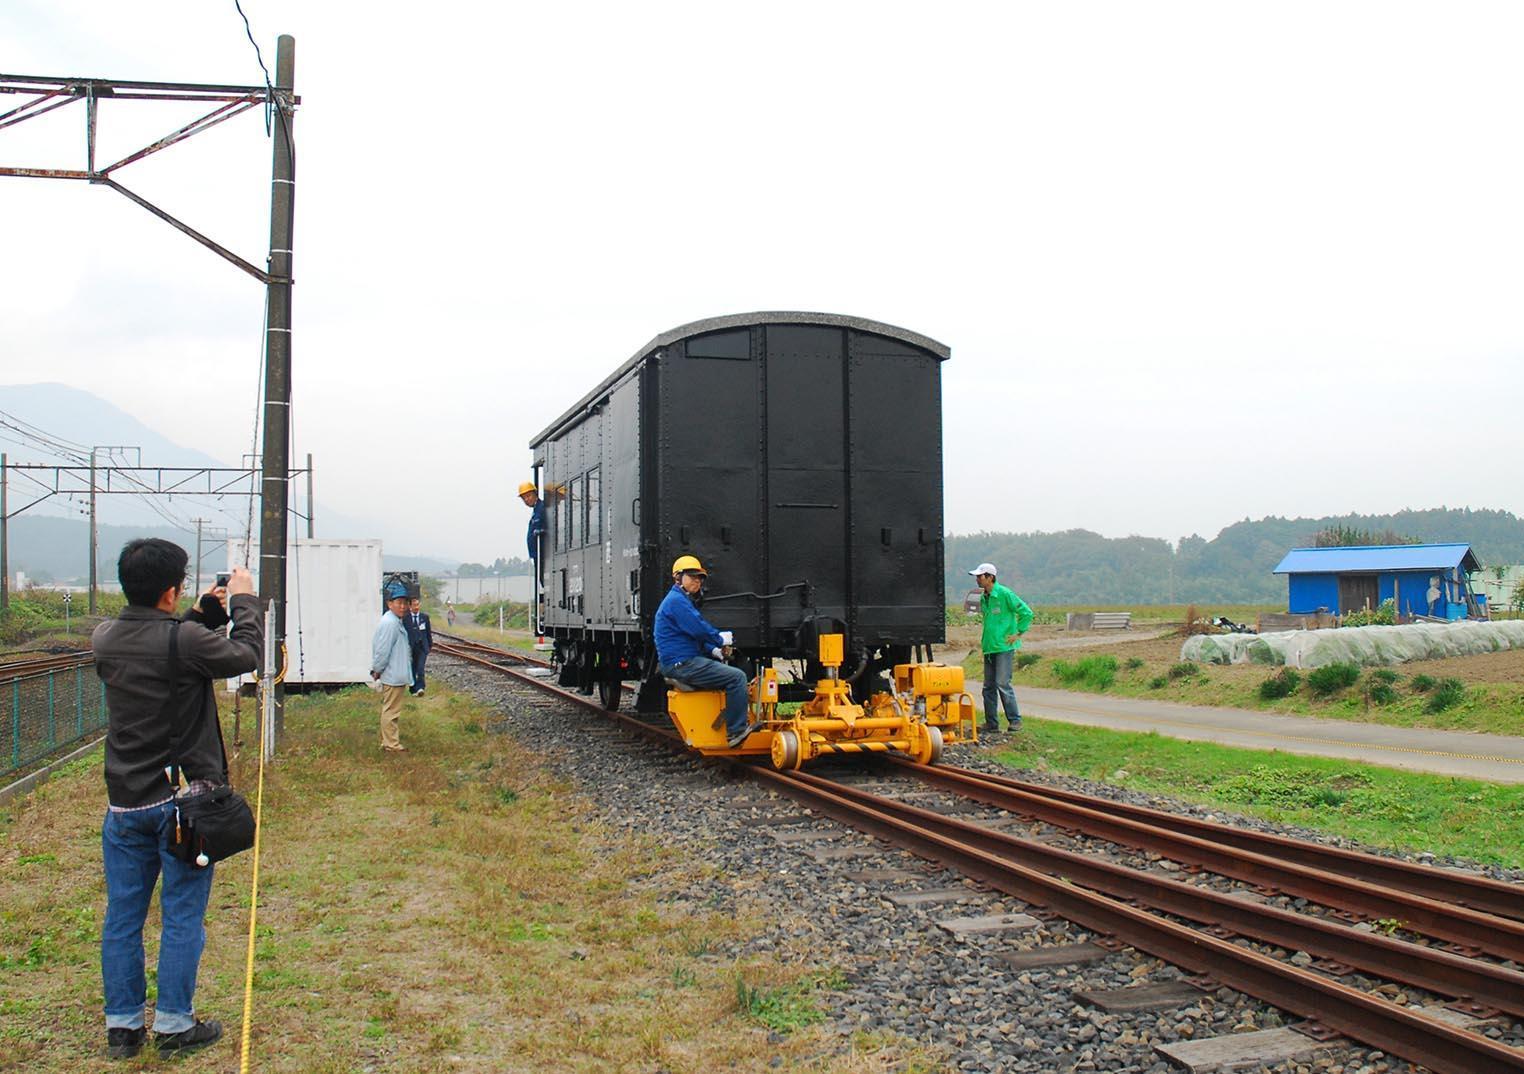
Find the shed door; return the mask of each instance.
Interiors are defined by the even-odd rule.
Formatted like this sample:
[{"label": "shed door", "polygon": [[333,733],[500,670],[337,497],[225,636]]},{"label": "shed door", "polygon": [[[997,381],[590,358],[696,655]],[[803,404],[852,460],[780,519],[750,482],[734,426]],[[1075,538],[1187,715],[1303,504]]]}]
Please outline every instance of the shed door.
[{"label": "shed door", "polygon": [[1340,575],[1339,580],[1339,594],[1340,614],[1347,614],[1368,608],[1375,609],[1379,604],[1378,575]]}]

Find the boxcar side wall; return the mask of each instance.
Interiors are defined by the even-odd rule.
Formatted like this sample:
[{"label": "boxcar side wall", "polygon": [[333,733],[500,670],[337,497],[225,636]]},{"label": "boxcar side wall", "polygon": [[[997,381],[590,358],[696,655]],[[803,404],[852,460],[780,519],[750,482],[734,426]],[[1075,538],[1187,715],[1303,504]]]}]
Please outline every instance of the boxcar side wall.
[{"label": "boxcar side wall", "polygon": [[565,428],[538,448],[547,510],[543,588],[545,597],[544,624],[553,631],[628,631],[638,629],[637,591],[640,541],[634,512],[638,510],[640,467],[638,450],[640,416],[638,382],[632,377],[614,387],[606,399],[591,407],[583,420]]}]

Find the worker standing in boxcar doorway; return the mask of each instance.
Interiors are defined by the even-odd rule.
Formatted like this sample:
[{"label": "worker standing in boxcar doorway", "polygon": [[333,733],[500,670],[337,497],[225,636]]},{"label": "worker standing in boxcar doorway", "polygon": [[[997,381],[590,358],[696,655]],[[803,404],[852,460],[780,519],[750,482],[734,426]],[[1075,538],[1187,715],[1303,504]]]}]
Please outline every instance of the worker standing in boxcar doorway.
[{"label": "worker standing in boxcar doorway", "polygon": [[518,489],[519,497],[531,511],[527,534],[528,557],[538,570],[540,536],[545,532],[545,507],[533,482],[523,482]]},{"label": "worker standing in boxcar doorway", "polygon": [[1022,635],[1030,628],[1033,617],[1031,608],[1009,588],[996,582],[997,568],[985,561],[969,572],[983,592],[979,602],[983,623],[982,635],[984,723],[982,733],[993,734],[999,731],[998,705],[1004,705],[1009,730],[1015,731],[1021,728],[1021,718],[1011,682],[1015,650],[1020,648]]},{"label": "worker standing in boxcar doorway", "polygon": [[535,598],[534,621],[530,626],[537,634],[541,631],[544,576],[539,558],[541,538],[546,529],[545,506],[533,482],[522,482],[518,488],[519,497],[531,511],[527,533],[528,554],[534,579]]},{"label": "worker standing in boxcar doorway", "polygon": [[729,748],[739,747],[756,728],[747,722],[748,697],[746,673],[721,661],[729,655],[732,638],[729,632],[720,631],[703,619],[695,604],[707,576],[699,560],[690,554],[675,560],[672,570],[674,584],[655,614],[654,631],[660,674],[698,689],[723,689],[726,694],[724,714]]}]

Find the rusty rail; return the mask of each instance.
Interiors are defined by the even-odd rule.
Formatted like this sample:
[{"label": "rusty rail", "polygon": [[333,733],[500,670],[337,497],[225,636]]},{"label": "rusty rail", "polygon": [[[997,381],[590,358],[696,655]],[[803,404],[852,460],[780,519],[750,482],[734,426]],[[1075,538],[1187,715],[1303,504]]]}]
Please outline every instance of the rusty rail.
[{"label": "rusty rail", "polygon": [[[1072,804],[1206,840],[1274,856],[1282,860],[1404,890],[1436,900],[1453,903],[1491,914],[1524,920],[1524,886],[1470,873],[1463,873],[1296,839],[1288,836],[1245,829],[1132,804],[1103,799],[1060,788],[946,765],[941,770],[981,778],[985,782]],[[903,767],[914,775],[918,767],[906,762]]]},{"label": "rusty rail", "polygon": [[982,773],[922,766],[913,772],[918,779],[967,798],[1108,841],[1152,852],[1266,889],[1288,893],[1368,919],[1400,922],[1400,927],[1453,943],[1469,951],[1483,952],[1524,963],[1524,922],[1300,864],[1283,861],[1259,851],[1242,849],[1108,813],[1101,810],[1014,788],[986,779]]}]

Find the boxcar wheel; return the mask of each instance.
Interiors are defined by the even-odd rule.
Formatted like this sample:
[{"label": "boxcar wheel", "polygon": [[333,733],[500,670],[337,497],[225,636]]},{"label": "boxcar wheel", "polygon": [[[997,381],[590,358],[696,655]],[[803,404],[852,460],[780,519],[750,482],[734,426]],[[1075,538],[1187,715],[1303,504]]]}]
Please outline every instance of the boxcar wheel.
[{"label": "boxcar wheel", "polygon": [[604,709],[611,712],[618,710],[621,701],[623,686],[622,682],[617,678],[601,677],[598,682],[598,690],[600,703]]}]

